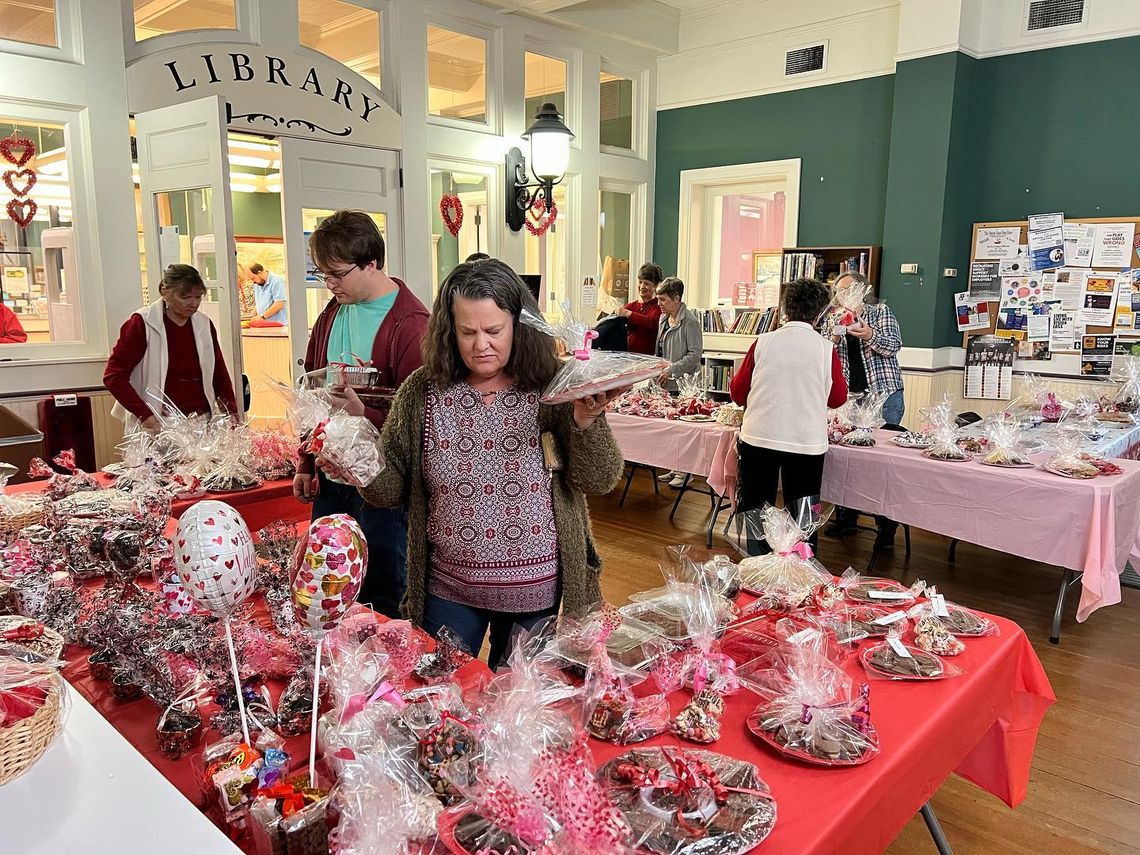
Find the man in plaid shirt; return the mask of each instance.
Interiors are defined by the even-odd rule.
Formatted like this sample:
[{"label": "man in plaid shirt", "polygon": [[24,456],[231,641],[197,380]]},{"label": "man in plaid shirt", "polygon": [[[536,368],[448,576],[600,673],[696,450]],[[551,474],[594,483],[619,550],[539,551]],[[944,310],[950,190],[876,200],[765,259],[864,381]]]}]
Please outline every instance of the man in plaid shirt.
[{"label": "man in plaid shirt", "polygon": [[[903,381],[897,354],[902,345],[901,331],[897,319],[888,306],[881,304],[865,304],[856,314],[856,323],[847,326],[845,330],[837,329],[840,313],[834,313],[824,321],[822,332],[835,343],[851,397],[867,393],[888,395],[882,407],[882,416],[887,425],[900,425],[904,414]],[[835,518],[826,533],[841,536],[855,531],[858,512],[852,509],[836,508]],[[875,549],[892,549],[898,523],[877,515],[878,532]],[[846,272],[833,283],[836,292],[867,284],[866,277],[856,272]]]}]

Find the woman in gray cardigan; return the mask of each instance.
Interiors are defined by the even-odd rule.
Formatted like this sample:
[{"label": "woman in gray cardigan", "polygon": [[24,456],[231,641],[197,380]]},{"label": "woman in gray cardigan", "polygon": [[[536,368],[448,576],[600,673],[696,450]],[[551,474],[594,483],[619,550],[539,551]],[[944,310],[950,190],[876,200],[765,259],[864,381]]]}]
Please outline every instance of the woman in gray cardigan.
[{"label": "woman in gray cardigan", "polygon": [[661,376],[662,385],[672,393],[678,390],[677,378],[699,371],[703,347],[703,335],[701,324],[683,301],[684,283],[676,277],[668,277],[656,287],[656,293],[662,312],[659,322],[656,349],[657,355],[669,360],[671,365]]}]

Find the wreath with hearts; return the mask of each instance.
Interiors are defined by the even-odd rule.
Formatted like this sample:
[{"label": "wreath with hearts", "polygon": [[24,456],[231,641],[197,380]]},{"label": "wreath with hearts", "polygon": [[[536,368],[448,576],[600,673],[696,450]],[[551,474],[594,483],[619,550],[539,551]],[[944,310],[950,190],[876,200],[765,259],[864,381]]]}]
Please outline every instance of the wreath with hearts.
[{"label": "wreath with hearts", "polygon": [[453,237],[457,237],[463,222],[463,204],[456,194],[444,194],[441,198],[439,204],[439,210],[445,226]]},{"label": "wreath with hearts", "polygon": [[557,219],[558,210],[556,205],[552,200],[548,209],[545,200],[538,196],[528,210],[528,215],[524,222],[529,233],[537,237],[544,235]]},{"label": "wreath with hearts", "polygon": [[[37,154],[37,147],[32,139],[14,133],[0,142],[0,156],[16,168],[6,170],[3,174],[3,181],[13,196],[6,205],[6,210],[10,218],[21,228],[26,228],[30,225],[38,210],[38,205],[29,195],[37,183],[38,177],[35,169],[23,166]],[[22,180],[22,185],[17,186],[17,180]]]}]

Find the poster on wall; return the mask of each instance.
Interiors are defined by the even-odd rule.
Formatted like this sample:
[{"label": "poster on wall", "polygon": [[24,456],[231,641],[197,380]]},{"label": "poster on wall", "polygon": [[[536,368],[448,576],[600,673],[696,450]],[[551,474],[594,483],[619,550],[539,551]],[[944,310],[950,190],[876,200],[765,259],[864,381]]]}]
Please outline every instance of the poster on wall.
[{"label": "poster on wall", "polygon": [[1116,335],[1084,335],[1081,339],[1081,375],[1092,377],[1106,377],[1110,376],[1116,341]]},{"label": "poster on wall", "polygon": [[1050,350],[1054,352],[1075,352],[1077,348],[1076,314],[1072,311],[1060,310],[1051,312],[1050,331]]},{"label": "poster on wall", "polygon": [[1091,267],[1093,250],[1096,234],[1096,224],[1089,224],[1066,222],[1063,227],[1064,248],[1065,264],[1078,267]]},{"label": "poster on wall", "polygon": [[1128,271],[1117,275],[1116,280],[1117,302],[1115,312],[1114,331],[1118,333],[1129,334],[1134,330],[1133,289],[1133,271]]},{"label": "poster on wall", "polygon": [[1000,338],[1019,340],[1026,340],[1028,331],[1028,311],[1023,308],[999,308],[995,335]]},{"label": "poster on wall", "polygon": [[1015,344],[1011,341],[993,336],[976,336],[970,338],[967,344],[963,388],[963,397],[976,399],[1009,400],[1012,392],[1012,375],[1015,351]]},{"label": "poster on wall", "polygon": [[999,275],[1002,277],[1015,277],[1027,275],[1031,270],[1028,257],[1028,247],[1025,243],[1018,246],[1014,255],[999,260]]},{"label": "poster on wall", "polygon": [[955,293],[955,309],[958,331],[963,332],[971,330],[988,328],[990,324],[990,303],[984,300],[980,301],[974,300],[968,292]]},{"label": "poster on wall", "polygon": [[1044,297],[1039,277],[1023,277],[1002,277],[1001,308],[1024,308],[1041,302]]},{"label": "poster on wall", "polygon": [[969,274],[968,291],[971,298],[977,300],[999,300],[1001,296],[1001,279],[999,273],[999,263],[995,261],[971,262]]},{"label": "poster on wall", "polygon": [[1116,299],[1116,275],[1091,274],[1085,279],[1082,295],[1081,307],[1078,322],[1086,326],[1111,326],[1114,322]]},{"label": "poster on wall", "polygon": [[1081,306],[1084,284],[1088,272],[1083,270],[1070,268],[1063,268],[1057,272],[1053,290],[1053,298],[1060,301],[1064,309],[1076,312]]},{"label": "poster on wall", "polygon": [[1118,269],[1131,267],[1131,256],[1135,231],[1135,223],[1120,223],[1118,224],[1097,224],[1092,260],[1092,266]]},{"label": "poster on wall", "polygon": [[1035,361],[1040,361],[1051,360],[1052,354],[1047,340],[1043,341],[1026,340],[1018,342],[1017,351],[1016,355],[1020,359]]},{"label": "poster on wall", "polygon": [[1036,270],[1056,269],[1064,264],[1064,214],[1059,212],[1057,213],[1030,215],[1028,219],[1028,236],[1027,240],[1031,269]]},{"label": "poster on wall", "polygon": [[1051,334],[1051,324],[1052,310],[1056,306],[1046,303],[1041,303],[1031,307],[1027,314],[1027,337],[1028,341],[1048,342]]},{"label": "poster on wall", "polygon": [[1123,370],[1125,362],[1132,359],[1140,359],[1140,340],[1134,339],[1124,340],[1118,337],[1115,343],[1113,357],[1112,366],[1113,374],[1119,375]]},{"label": "poster on wall", "polygon": [[984,260],[1015,258],[1017,254],[1021,231],[1020,227],[984,227],[978,229],[975,245],[974,258]]}]

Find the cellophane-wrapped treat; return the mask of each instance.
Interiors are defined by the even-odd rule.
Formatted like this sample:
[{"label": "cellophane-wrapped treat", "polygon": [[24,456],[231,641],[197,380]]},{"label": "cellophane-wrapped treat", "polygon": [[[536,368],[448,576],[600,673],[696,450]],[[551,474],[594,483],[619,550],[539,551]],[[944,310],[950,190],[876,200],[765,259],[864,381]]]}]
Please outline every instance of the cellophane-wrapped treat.
[{"label": "cellophane-wrapped treat", "polygon": [[646,380],[636,385],[610,403],[609,409],[617,413],[642,417],[664,419],[676,414],[676,404],[671,395],[662,387],[652,380]]},{"label": "cellophane-wrapped treat", "polygon": [[718,407],[717,403],[709,400],[704,385],[704,377],[701,370],[690,374],[683,375],[677,380],[678,394],[675,401],[676,417],[683,420],[696,421],[713,421]]},{"label": "cellophane-wrapped treat", "polygon": [[996,636],[1001,634],[996,624],[984,615],[962,606],[946,601],[935,588],[926,588],[927,599],[912,606],[908,611],[910,618],[917,621],[929,618],[938,621],[952,636],[970,638]]},{"label": "cellophane-wrapped treat", "polygon": [[890,636],[903,637],[910,625],[904,605],[897,607],[886,605],[840,604],[816,617],[817,623],[832,633],[839,644],[846,645],[854,645],[866,639],[876,639]]},{"label": "cellophane-wrapped treat", "polygon": [[337,481],[357,487],[365,487],[379,475],[384,466],[379,434],[375,426],[365,416],[352,416],[335,408],[330,390],[326,388],[291,387],[279,383],[274,386],[288,403],[288,417],[293,430],[301,440],[301,451],[315,455],[318,464],[327,475]]},{"label": "cellophane-wrapped treat", "polygon": [[929,458],[942,461],[963,462],[971,460],[970,454],[959,445],[954,413],[949,395],[945,395],[941,402],[931,407],[928,412],[929,434],[932,442],[922,453]]},{"label": "cellophane-wrapped treat", "polygon": [[816,590],[832,581],[831,575],[814,557],[808,539],[827,519],[802,503],[795,519],[787,509],[768,505],[760,509],[738,513],[734,519],[742,541],[765,541],[773,552],[766,555],[748,556],[741,559],[738,574],[741,587],[759,597],[760,607],[767,609],[790,610],[807,604]]},{"label": "cellophane-wrapped treat", "polygon": [[922,594],[926,586],[925,581],[919,579],[909,587],[889,578],[863,576],[852,568],[848,568],[843,574],[839,584],[844,591],[847,599],[854,602],[893,607],[897,606],[908,607]]},{"label": "cellophane-wrapped treat", "polygon": [[263,480],[273,480],[291,477],[296,473],[298,459],[298,444],[295,438],[280,430],[250,429],[247,447],[250,468]]},{"label": "cellophane-wrapped treat", "polygon": [[767,700],[759,705],[748,718],[748,727],[760,739],[781,753],[810,764],[828,766],[851,766],[867,762],[879,753],[877,735],[870,721],[869,688],[866,683],[857,689],[843,666],[829,657],[818,646],[785,644],[780,647],[779,668],[763,673],[768,679]]},{"label": "cellophane-wrapped treat", "polygon": [[474,658],[466,644],[458,634],[449,627],[443,626],[436,635],[434,650],[422,654],[414,670],[416,676],[430,685],[450,682],[458,670]]},{"label": "cellophane-wrapped treat", "polygon": [[681,687],[683,663],[679,658],[663,654],[654,663],[651,669],[651,679],[657,690],[653,693],[634,698],[633,703],[615,731],[613,741],[625,745],[640,742],[666,732],[670,729],[672,722],[668,696]]},{"label": "cellophane-wrapped treat", "polygon": [[1063,427],[1055,434],[1053,454],[1041,465],[1044,470],[1062,477],[1077,479],[1089,479],[1097,477],[1102,472],[1094,463],[1082,456],[1082,450],[1088,442],[1087,436],[1076,429],[1067,429]]},{"label": "cellophane-wrapped treat", "polygon": [[860,659],[868,676],[874,679],[920,681],[937,680],[958,676],[962,673],[961,669],[943,660],[940,656],[903,643],[897,639],[891,638],[885,643],[881,643],[865,649],[860,655]]},{"label": "cellophane-wrapped treat", "polygon": [[986,465],[1009,468],[1028,467],[1033,465],[1021,447],[1025,431],[1024,425],[1012,414],[1003,413],[987,421],[984,431],[990,441],[989,451],[981,458],[981,462]]},{"label": "cellophane-wrapped treat", "polygon": [[868,391],[856,398],[852,398],[844,407],[846,411],[846,419],[852,428],[841,437],[840,444],[852,446],[872,446],[876,444],[872,431],[885,425],[882,415],[882,407],[889,394]]},{"label": "cellophane-wrapped treat", "polygon": [[68,690],[57,669],[62,663],[55,661],[31,663],[12,656],[2,656],[0,660],[0,750],[4,755],[4,763],[0,770],[0,786],[21,775],[35,763],[49,747],[63,728],[69,708]]},{"label": "cellophane-wrapped treat", "polygon": [[846,288],[834,290],[831,302],[837,316],[835,330],[837,334],[845,334],[847,327],[858,325],[866,304],[867,299],[872,293],[872,289],[869,283],[859,283],[851,281]]},{"label": "cellophane-wrapped treat", "polygon": [[319,776],[317,782],[310,782],[307,771],[282,777],[275,784],[259,786],[248,806],[248,825],[255,855],[293,855],[326,855],[329,850],[330,825],[328,815],[329,793]]},{"label": "cellophane-wrapped treat", "polygon": [[567,310],[564,322],[549,322],[531,310],[524,308],[520,317],[521,322],[561,342],[569,354],[562,366],[543,392],[541,401],[551,404],[563,403],[609,391],[629,387],[641,381],[658,376],[669,368],[670,362],[659,357],[635,353],[592,350],[592,342],[597,336],[597,332],[586,325],[573,319]]},{"label": "cellophane-wrapped treat", "polygon": [[1118,384],[1112,403],[1112,409],[1116,412],[1135,416],[1140,410],[1140,358],[1134,357],[1127,357],[1122,359],[1114,360],[1111,376]]},{"label": "cellophane-wrapped treat", "polygon": [[637,851],[663,855],[734,855],[751,851],[771,833],[776,821],[776,801],[754,765],[732,757],[704,750],[686,750],[670,747],[635,748],[606,763],[597,773],[605,792],[621,812],[632,831],[631,839]]},{"label": "cellophane-wrapped treat", "polygon": [[73,448],[61,451],[52,461],[57,466],[67,471],[60,474],[40,458],[33,458],[29,465],[28,474],[32,479],[48,478],[46,493],[47,497],[52,500],[62,499],[76,492],[96,490],[100,489],[100,484],[92,475],[78,468]]},{"label": "cellophane-wrapped treat", "polygon": [[605,602],[588,608],[577,614],[563,614],[558,618],[552,640],[543,652],[544,656],[553,656],[573,673],[580,676],[584,673],[594,651],[600,646],[605,651],[615,671],[630,676],[643,676],[656,656],[671,645],[664,638],[659,628],[623,614],[614,606]]},{"label": "cellophane-wrapped treat", "polygon": [[7,491],[7,482],[17,471],[16,467],[6,463],[0,463],[0,543],[17,534],[21,529],[39,522],[44,510],[43,496],[34,494],[26,496],[18,495]]}]

